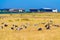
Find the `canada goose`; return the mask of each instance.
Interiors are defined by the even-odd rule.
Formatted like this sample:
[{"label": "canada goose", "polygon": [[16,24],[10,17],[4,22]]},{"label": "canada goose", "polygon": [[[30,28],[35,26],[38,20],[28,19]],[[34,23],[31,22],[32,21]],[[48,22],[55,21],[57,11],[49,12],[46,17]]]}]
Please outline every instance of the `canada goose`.
[{"label": "canada goose", "polygon": [[47,24],[45,25],[46,29],[50,29],[50,24]]},{"label": "canada goose", "polygon": [[38,28],[38,31],[42,30],[42,28]]}]

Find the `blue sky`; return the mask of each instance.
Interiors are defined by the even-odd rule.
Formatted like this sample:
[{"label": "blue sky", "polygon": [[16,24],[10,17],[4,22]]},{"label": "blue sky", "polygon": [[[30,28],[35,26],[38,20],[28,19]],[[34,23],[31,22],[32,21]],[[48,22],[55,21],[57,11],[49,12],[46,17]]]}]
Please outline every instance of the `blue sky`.
[{"label": "blue sky", "polygon": [[23,8],[27,9],[32,8],[56,8],[60,10],[60,0],[0,0],[0,9],[5,8]]}]

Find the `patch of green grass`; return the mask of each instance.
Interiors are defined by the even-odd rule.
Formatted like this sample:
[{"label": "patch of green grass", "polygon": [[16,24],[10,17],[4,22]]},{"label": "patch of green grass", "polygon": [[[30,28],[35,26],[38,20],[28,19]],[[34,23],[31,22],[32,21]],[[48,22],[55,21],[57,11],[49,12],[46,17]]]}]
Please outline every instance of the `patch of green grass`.
[{"label": "patch of green grass", "polygon": [[8,20],[10,22],[14,22],[12,20]]}]

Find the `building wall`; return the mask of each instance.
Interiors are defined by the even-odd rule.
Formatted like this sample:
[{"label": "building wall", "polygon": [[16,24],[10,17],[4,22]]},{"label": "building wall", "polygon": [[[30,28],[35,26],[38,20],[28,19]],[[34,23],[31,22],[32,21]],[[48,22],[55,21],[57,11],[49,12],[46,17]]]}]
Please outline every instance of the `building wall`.
[{"label": "building wall", "polygon": [[52,9],[39,9],[41,13],[42,12],[52,12]]},{"label": "building wall", "polygon": [[38,12],[38,9],[30,9],[30,12]]}]

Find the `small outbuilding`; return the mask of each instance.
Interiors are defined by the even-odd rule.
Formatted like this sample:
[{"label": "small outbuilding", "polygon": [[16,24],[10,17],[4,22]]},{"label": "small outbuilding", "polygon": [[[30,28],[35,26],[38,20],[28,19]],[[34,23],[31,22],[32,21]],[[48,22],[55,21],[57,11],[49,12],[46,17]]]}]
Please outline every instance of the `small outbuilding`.
[{"label": "small outbuilding", "polygon": [[25,10],[23,9],[19,9],[20,14],[21,13],[25,12]]},{"label": "small outbuilding", "polygon": [[57,9],[53,9],[52,12],[58,12],[58,10]]}]

